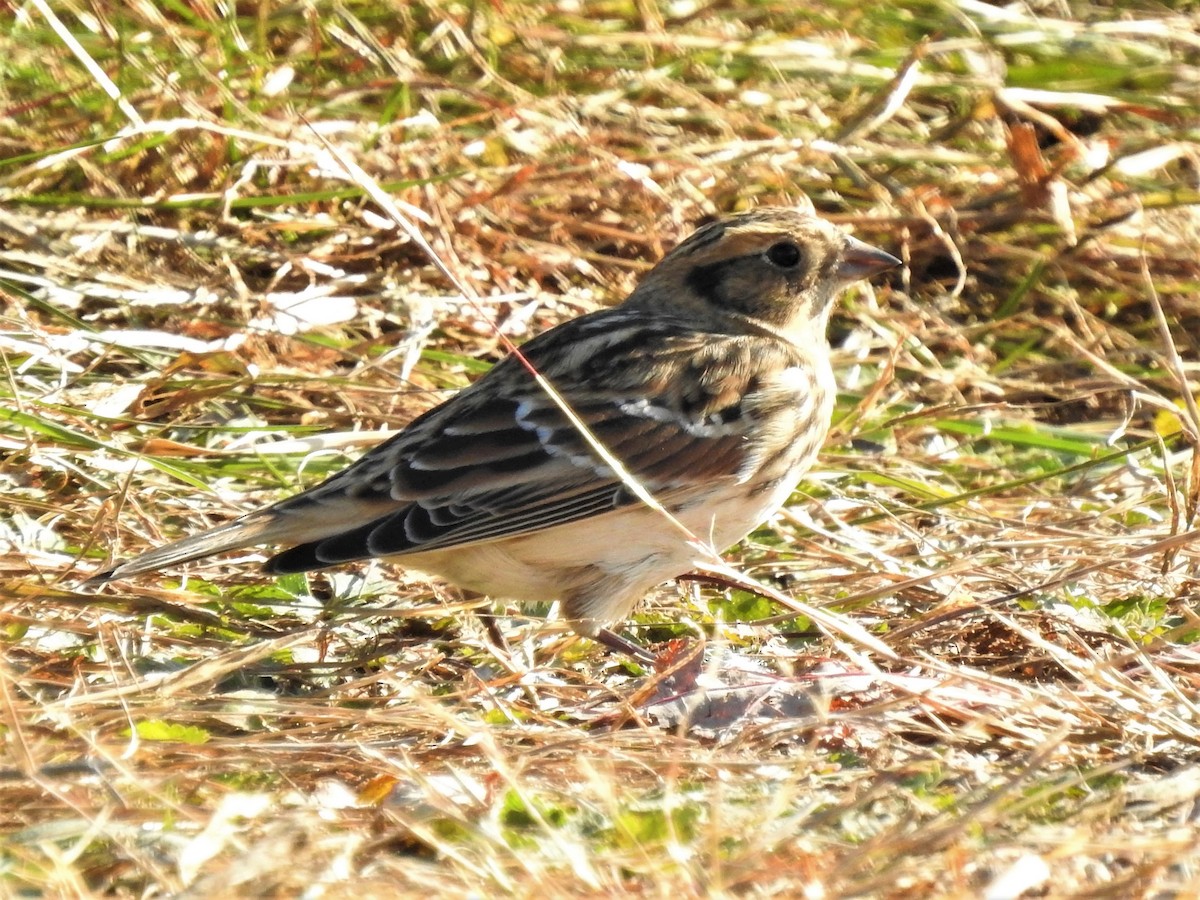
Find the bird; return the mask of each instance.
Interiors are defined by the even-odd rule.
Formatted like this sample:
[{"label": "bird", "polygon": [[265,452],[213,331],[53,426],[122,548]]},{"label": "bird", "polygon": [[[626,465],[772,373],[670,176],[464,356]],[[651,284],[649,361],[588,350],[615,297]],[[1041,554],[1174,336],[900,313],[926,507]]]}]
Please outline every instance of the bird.
[{"label": "bird", "polygon": [[270,575],[299,573],[378,557],[444,580],[469,593],[526,604],[559,601],[563,618],[576,633],[647,662],[655,655],[613,631],[652,588],[693,570],[700,545],[720,551],[738,542],[782,507],[816,458],[829,429],[836,391],[826,331],[832,307],[846,286],[902,264],[893,255],[856,239],[832,223],[798,208],[764,207],[715,219],[694,231],[648,271],[624,302],[565,321],[531,339],[466,387],[321,483],[229,522],[120,562],[88,579],[90,587],[258,544],[283,547],[263,564]]}]

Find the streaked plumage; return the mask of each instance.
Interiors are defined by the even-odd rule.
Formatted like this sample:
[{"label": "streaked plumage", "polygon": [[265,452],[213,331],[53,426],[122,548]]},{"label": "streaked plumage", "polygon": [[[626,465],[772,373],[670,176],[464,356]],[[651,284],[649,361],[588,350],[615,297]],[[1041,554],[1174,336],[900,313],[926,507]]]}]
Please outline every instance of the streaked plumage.
[{"label": "streaked plumage", "polygon": [[[828,430],[835,389],[825,334],[831,305],[845,285],[899,264],[894,258],[849,237],[827,222],[791,209],[762,209],[707,224],[670,252],[621,305],[561,324],[524,345],[520,352],[556,389],[604,447],[691,532],[719,550],[735,542],[779,508],[814,459]],[[92,578],[100,583],[259,543],[287,546],[265,565],[270,573],[299,572],[350,561],[384,556],[482,594],[521,601],[562,600],[566,617],[579,633],[615,642],[605,626],[623,619],[649,588],[691,569],[695,554],[682,535],[624,485],[517,359],[510,356],[461,393],[427,412],[343,471],[307,491],[221,526],[138,556]]]}]

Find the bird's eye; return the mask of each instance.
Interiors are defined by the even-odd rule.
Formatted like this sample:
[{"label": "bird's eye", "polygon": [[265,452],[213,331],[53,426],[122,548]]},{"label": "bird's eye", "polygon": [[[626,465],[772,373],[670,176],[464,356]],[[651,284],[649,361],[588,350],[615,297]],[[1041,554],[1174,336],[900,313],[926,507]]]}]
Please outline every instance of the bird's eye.
[{"label": "bird's eye", "polygon": [[796,267],[801,260],[801,251],[793,242],[782,241],[773,245],[766,251],[766,258],[773,264],[781,268],[788,269]]}]

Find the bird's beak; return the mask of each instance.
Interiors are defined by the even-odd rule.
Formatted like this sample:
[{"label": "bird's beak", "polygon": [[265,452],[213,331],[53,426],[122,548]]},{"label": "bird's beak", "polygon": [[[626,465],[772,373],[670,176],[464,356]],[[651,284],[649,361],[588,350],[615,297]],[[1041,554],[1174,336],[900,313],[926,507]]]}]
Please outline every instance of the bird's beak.
[{"label": "bird's beak", "polygon": [[836,275],[838,281],[844,284],[867,278],[897,266],[901,265],[901,261],[890,254],[849,236],[842,259],[837,268]]}]

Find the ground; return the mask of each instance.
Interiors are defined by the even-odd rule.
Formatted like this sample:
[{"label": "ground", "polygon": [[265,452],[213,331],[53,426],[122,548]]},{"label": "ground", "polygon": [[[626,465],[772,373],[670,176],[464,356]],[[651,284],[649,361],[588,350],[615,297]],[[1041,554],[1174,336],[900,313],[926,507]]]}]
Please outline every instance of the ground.
[{"label": "ground", "polygon": [[[0,711],[0,883],[6,896],[775,895],[813,897],[1183,897],[1200,895],[1200,697],[1198,383],[1200,364],[1200,16],[1193,4],[714,2],[82,4],[35,2],[9,9],[0,37],[0,393]],[[904,259],[905,269],[850,292],[831,325],[839,408],[820,463],[780,515],[726,555],[742,585],[680,581],[649,597],[626,632],[660,652],[657,670],[643,669],[542,620],[548,609],[499,608],[509,650],[494,648],[469,602],[444,586],[384,563],[270,580],[248,553],[90,591],[81,582],[106,564],[311,485],[496,362],[504,348],[581,312],[619,301],[662,253],[708,217],[757,205],[801,203]]]}]

